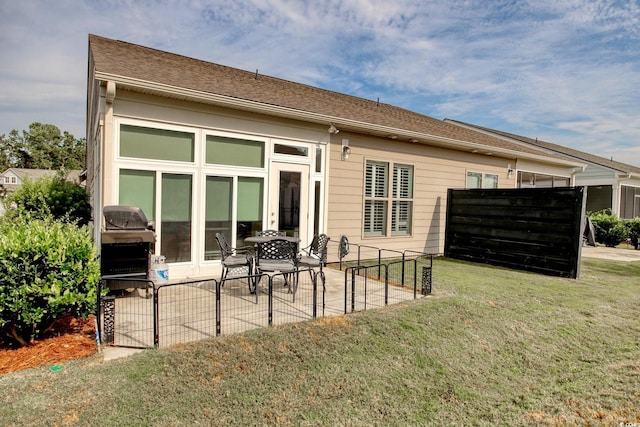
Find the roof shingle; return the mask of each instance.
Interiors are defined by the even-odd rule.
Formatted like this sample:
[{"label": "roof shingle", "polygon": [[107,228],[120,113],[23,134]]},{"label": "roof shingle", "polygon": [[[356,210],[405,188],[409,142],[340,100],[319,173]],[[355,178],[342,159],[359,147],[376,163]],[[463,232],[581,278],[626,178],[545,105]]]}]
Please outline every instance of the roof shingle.
[{"label": "roof shingle", "polygon": [[268,76],[246,71],[125,42],[89,34],[89,45],[95,69],[100,73],[180,88],[238,99],[341,119],[417,133],[424,135],[449,139],[496,149],[501,149],[554,159],[561,158],[543,150],[539,150],[459,126],[405,109],[382,103]]}]

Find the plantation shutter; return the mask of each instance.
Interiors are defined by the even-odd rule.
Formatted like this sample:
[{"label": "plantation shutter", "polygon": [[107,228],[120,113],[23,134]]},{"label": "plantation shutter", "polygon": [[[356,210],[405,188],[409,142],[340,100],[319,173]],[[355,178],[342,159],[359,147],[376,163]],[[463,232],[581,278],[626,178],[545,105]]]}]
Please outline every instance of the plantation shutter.
[{"label": "plantation shutter", "polygon": [[384,162],[367,161],[365,173],[365,197],[364,216],[363,220],[364,224],[364,235],[371,236],[381,236],[386,234],[386,223],[388,202],[386,199],[388,192],[388,176],[389,164]]},{"label": "plantation shutter", "polygon": [[394,235],[410,234],[411,230],[411,218],[412,208],[413,188],[413,166],[409,165],[395,164],[393,170],[393,191],[392,195],[394,199],[392,203],[392,207],[391,230]]},{"label": "plantation shutter", "polygon": [[368,161],[366,167],[365,188],[366,190],[365,195],[368,197],[387,197],[387,177],[388,163]]}]

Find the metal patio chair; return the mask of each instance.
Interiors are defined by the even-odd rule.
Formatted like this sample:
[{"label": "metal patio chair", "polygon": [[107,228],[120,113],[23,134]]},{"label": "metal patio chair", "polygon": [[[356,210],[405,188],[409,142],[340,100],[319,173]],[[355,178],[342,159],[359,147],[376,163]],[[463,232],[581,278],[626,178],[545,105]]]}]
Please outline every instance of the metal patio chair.
[{"label": "metal patio chair", "polygon": [[315,235],[311,243],[308,247],[302,249],[298,259],[298,268],[310,268],[314,269],[319,268],[321,272],[327,260],[327,247],[330,237],[325,234],[318,235]]},{"label": "metal patio chair", "polygon": [[254,264],[253,249],[250,247],[232,248],[223,233],[216,233],[216,239],[220,248],[222,269],[221,282],[223,284],[230,270],[237,270],[246,268],[248,280],[248,285],[250,293],[255,293],[255,288],[256,286],[252,277],[254,269]]},{"label": "metal patio chair", "polygon": [[327,261],[327,247],[330,237],[325,234],[318,235],[315,235],[311,243],[308,247],[302,249],[298,257],[298,268],[301,269],[307,268],[311,277],[312,275],[312,270],[319,269],[318,275],[322,281],[323,289],[325,284],[325,276],[323,271],[323,267]]},{"label": "metal patio chair", "polygon": [[289,288],[289,293],[293,293],[294,297],[297,286],[296,274],[297,272],[297,243],[288,240],[275,238],[268,241],[258,243],[257,248],[256,261],[255,265],[257,274],[265,274],[269,275],[278,274],[283,274],[285,282],[285,286]]}]

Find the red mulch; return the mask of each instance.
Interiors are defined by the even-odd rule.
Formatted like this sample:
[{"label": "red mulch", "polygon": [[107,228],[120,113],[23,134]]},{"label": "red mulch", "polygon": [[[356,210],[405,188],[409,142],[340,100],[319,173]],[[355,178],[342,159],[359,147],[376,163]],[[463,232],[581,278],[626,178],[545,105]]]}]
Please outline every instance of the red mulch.
[{"label": "red mulch", "polygon": [[44,338],[24,347],[12,348],[0,347],[0,374],[7,373],[40,366],[58,365],[65,361],[83,358],[93,355],[97,350],[95,335],[94,316],[77,319],[70,316],[62,316]]}]

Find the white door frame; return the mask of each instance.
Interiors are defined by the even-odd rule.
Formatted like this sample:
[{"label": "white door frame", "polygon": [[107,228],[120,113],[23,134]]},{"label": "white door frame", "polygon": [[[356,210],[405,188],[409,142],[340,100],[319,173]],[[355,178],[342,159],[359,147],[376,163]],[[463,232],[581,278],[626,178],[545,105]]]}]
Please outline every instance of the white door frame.
[{"label": "white door frame", "polygon": [[310,194],[310,166],[307,164],[289,163],[272,161],[270,171],[270,184],[266,228],[271,229],[279,229],[280,177],[281,172],[295,172],[300,173],[300,189],[299,212],[299,235],[302,245],[306,246],[309,239],[309,226],[308,226]]}]

